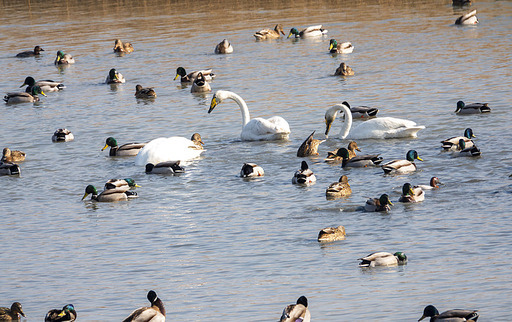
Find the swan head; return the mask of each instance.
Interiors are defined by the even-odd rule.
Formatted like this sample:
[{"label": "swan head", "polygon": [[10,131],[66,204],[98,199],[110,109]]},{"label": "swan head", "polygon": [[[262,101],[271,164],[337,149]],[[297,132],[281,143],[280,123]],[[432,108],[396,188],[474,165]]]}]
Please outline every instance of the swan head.
[{"label": "swan head", "polygon": [[350,106],[348,102],[345,101],[341,103],[343,104],[339,104],[332,107],[327,110],[324,117],[325,118],[326,128],[325,135],[327,139],[328,135],[328,134],[339,110],[343,110],[348,109],[350,112]]},{"label": "swan head", "polygon": [[228,91],[218,90],[214,95],[212,99],[208,113],[211,113],[215,107],[228,97]]}]

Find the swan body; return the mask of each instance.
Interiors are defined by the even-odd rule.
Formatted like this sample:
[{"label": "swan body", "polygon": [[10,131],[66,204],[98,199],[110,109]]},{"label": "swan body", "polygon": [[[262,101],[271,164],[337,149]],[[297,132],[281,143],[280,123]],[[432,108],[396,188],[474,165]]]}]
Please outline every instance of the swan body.
[{"label": "swan body", "polygon": [[308,185],[312,184],[316,182],[316,177],[313,172],[309,167],[306,161],[302,161],[301,164],[301,169],[297,170],[294,175],[292,179],[292,183],[295,184]]},{"label": "swan body", "polygon": [[16,150],[12,151],[8,148],[4,148],[2,157],[0,161],[3,162],[20,162],[25,160],[26,154],[25,152],[19,151]]},{"label": "swan body", "polygon": [[466,149],[467,148],[471,147],[475,144],[474,143],[471,139],[475,137],[471,128],[466,128],[464,132],[464,136],[454,137],[441,141],[442,145],[442,148],[446,151],[451,150],[455,151],[459,151],[461,150],[461,146],[459,145],[460,139],[464,140]]},{"label": "swan body", "polygon": [[390,117],[376,118],[365,121],[352,128],[352,114],[350,110],[350,106],[346,101],[341,104],[337,104],[326,111],[325,116],[326,128],[325,135],[328,136],[331,126],[337,115],[338,111],[343,111],[345,116],[344,126],[341,130],[339,135],[341,139],[383,139],[394,138],[417,137],[417,132],[426,127],[416,125],[414,121]]},{"label": "swan body", "polygon": [[475,10],[463,15],[456,19],[455,24],[459,25],[464,24],[464,25],[477,24],[478,22],[478,20],[476,16],[476,10]]},{"label": "swan body", "polygon": [[430,180],[429,185],[420,185],[414,186],[420,188],[423,190],[430,190],[437,189],[439,188],[439,184],[442,184],[438,178],[436,177],[432,177]]},{"label": "swan body", "polygon": [[264,176],[264,171],[262,167],[254,163],[244,163],[244,164],[241,169],[240,173],[240,177],[245,178],[257,177]]},{"label": "swan body", "polygon": [[0,175],[20,175],[21,173],[21,171],[19,165],[11,162],[0,162]]},{"label": "swan body", "polygon": [[155,292],[151,290],[148,293],[147,297],[151,304],[151,307],[142,307],[132,312],[123,322],[164,322],[166,313],[163,303],[158,297]]},{"label": "swan body", "polygon": [[337,227],[329,227],[322,229],[319,233],[317,238],[318,242],[331,242],[340,240],[344,240],[346,236],[345,229],[342,225]]},{"label": "swan body", "polygon": [[248,108],[244,100],[238,95],[230,91],[218,90],[213,96],[208,113],[211,113],[216,106],[226,99],[231,99],[235,101],[240,108],[242,115],[242,125],[241,140],[246,141],[271,140],[287,140],[290,133],[290,127],[286,120],[278,116],[274,116],[268,119],[258,118],[250,119],[250,116]]},{"label": "swan body", "polygon": [[20,319],[19,315],[25,317],[21,304],[18,302],[14,302],[11,306],[10,308],[2,307],[0,307],[0,321],[20,321]]},{"label": "swan body", "polygon": [[369,212],[379,212],[384,211],[386,212],[390,210],[390,205],[393,205],[389,199],[389,197],[387,194],[383,194],[378,198],[369,198],[366,202],[365,206],[365,210]]},{"label": "swan body", "polygon": [[113,47],[113,51],[117,53],[130,53],[134,51],[134,49],[131,43],[127,42],[123,43],[120,39],[116,39],[115,42],[115,46]]},{"label": "swan body", "polygon": [[284,31],[281,24],[277,24],[274,29],[263,29],[259,31],[255,32],[253,36],[258,40],[272,39],[276,39],[281,37],[281,34],[285,35]]},{"label": "swan body", "polygon": [[386,163],[382,165],[382,169],[386,174],[393,173],[400,173],[400,174],[412,172],[416,170],[417,168],[413,160],[418,160],[423,161],[418,155],[415,150],[409,150],[406,155],[406,160],[394,160]]},{"label": "swan body", "polygon": [[430,322],[444,322],[442,321],[451,322],[465,322],[463,321],[471,322],[476,322],[479,316],[477,312],[479,310],[471,310],[455,309],[446,311],[440,314],[438,310],[432,305],[429,305],[424,308],[423,316],[417,321],[420,321],[430,316]]},{"label": "swan body", "polygon": [[112,137],[108,137],[106,140],[106,144],[105,145],[102,149],[102,151],[106,149],[106,148],[110,146],[109,156],[136,156],[140,150],[141,149],[147,144],[145,143],[129,143],[118,146],[116,139]]},{"label": "swan body", "polygon": [[332,53],[341,53],[345,54],[352,53],[354,48],[350,42],[345,42],[338,44],[336,40],[335,39],[331,39],[330,41],[329,52]]},{"label": "swan body", "polygon": [[328,32],[327,30],[322,28],[322,25],[314,25],[316,26],[311,26],[304,29],[299,32],[296,28],[292,28],[287,38],[290,38],[293,34],[295,38],[305,38],[322,36]]},{"label": "swan body", "polygon": [[336,76],[351,76],[355,74],[355,73],[352,68],[347,65],[343,62],[342,62],[338,68],[336,70],[334,74]]},{"label": "swan body", "polygon": [[27,103],[36,102],[40,100],[38,96],[36,95],[40,94],[44,96],[46,96],[46,94],[42,91],[40,87],[36,85],[37,86],[32,86],[31,90],[30,88],[30,93],[26,92],[13,92],[7,93],[4,97],[4,101],[8,104]]},{"label": "swan body", "polygon": [[410,183],[405,183],[402,188],[402,194],[398,201],[402,202],[407,203],[407,202],[412,203],[420,202],[424,200],[424,193],[422,189],[420,187],[416,186],[413,187]]},{"label": "swan body", "polygon": [[27,51],[21,52],[16,55],[16,57],[21,58],[26,57],[30,57],[39,56],[41,51],[44,51],[44,49],[39,46],[35,46],[33,51]]},{"label": "swan body", "polygon": [[74,135],[68,129],[64,128],[60,129],[57,129],[54,133],[52,137],[52,141],[55,142],[64,142],[73,141],[74,139]]},{"label": "swan body", "polygon": [[106,78],[105,82],[106,84],[110,84],[125,83],[126,81],[122,74],[117,71],[116,69],[112,68],[109,72],[108,76]]},{"label": "swan body", "polygon": [[297,304],[293,304],[286,306],[281,315],[280,322],[311,322],[311,315],[308,308],[308,302],[306,296],[300,296],[296,303]]},{"label": "swan body", "polygon": [[233,48],[232,46],[227,39],[225,39],[219,43],[215,48],[215,53],[218,54],[229,54],[233,52]]},{"label": "swan body", "polygon": [[204,70],[194,71],[187,74],[184,68],[182,67],[178,67],[177,70],[176,75],[174,79],[175,80],[181,77],[181,79],[180,79],[182,83],[186,83],[193,82],[200,72],[203,75],[206,81],[210,81],[214,79],[216,75],[212,72],[212,69],[208,69]]},{"label": "swan body", "polygon": [[325,140],[312,139],[315,132],[314,130],[313,133],[302,143],[297,152],[297,157],[305,157],[315,155],[319,155],[318,150],[319,145],[325,141]]},{"label": "swan body", "polygon": [[20,87],[27,85],[26,92],[31,94],[32,90],[32,86],[39,86],[43,92],[54,92],[59,91],[65,88],[65,85],[61,83],[50,80],[44,80],[38,81],[36,82],[34,78],[30,76],[28,76]]},{"label": "swan body", "polygon": [[362,258],[359,258],[361,261],[359,265],[361,267],[366,267],[387,266],[392,266],[403,265],[407,263],[407,256],[402,252],[396,252],[392,254],[388,252],[376,252],[368,255]]},{"label": "swan body", "polygon": [[53,309],[49,311],[48,312],[45,317],[45,322],[72,322],[76,320],[77,314],[73,305],[74,304],[69,304],[60,309]]},{"label": "swan body", "polygon": [[185,169],[184,168],[180,166],[180,161],[164,161],[166,162],[162,162],[155,164],[150,163],[146,164],[145,171],[148,174],[175,174],[184,173]]},{"label": "swan body", "polygon": [[143,88],[139,83],[136,87],[135,97],[137,98],[141,98],[145,99],[150,98],[156,98],[157,96],[153,88]]},{"label": "swan body", "polygon": [[54,64],[57,65],[61,65],[74,64],[75,62],[74,58],[69,54],[65,54],[64,52],[59,50],[57,53],[56,60],[55,58]]},{"label": "swan body", "polygon": [[175,137],[159,138],[153,140],[148,143],[140,150],[135,159],[135,165],[144,166],[149,163],[156,165],[159,163],[169,161],[189,161],[198,158],[204,150],[202,146],[202,140],[191,140],[181,137],[173,136]]},{"label": "swan body", "polygon": [[191,90],[192,93],[201,93],[210,92],[212,91],[210,86],[201,72],[199,72],[192,85]]},{"label": "swan body", "polygon": [[339,179],[339,181],[334,183],[330,184],[326,191],[326,197],[329,201],[330,200],[342,197],[346,197],[351,195],[352,191],[348,182],[348,178],[344,175],[342,175]]},{"label": "swan body", "polygon": [[488,105],[488,103],[476,103],[466,104],[462,101],[458,101],[457,106],[455,112],[457,115],[476,114],[487,113],[491,112],[491,109]]}]

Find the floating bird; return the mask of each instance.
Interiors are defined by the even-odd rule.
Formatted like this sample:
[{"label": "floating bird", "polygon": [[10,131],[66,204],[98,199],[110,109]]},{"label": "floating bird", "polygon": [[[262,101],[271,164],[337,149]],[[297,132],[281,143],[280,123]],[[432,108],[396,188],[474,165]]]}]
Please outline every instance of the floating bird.
[{"label": "floating bird", "polygon": [[20,162],[25,160],[26,154],[24,152],[16,150],[12,151],[8,148],[4,148],[3,150],[3,154],[1,160],[3,162]]},{"label": "floating bird", "polygon": [[303,143],[302,143],[297,152],[297,157],[304,157],[316,155],[319,155],[318,150],[319,145],[325,141],[325,140],[312,139],[315,132],[314,130]]},{"label": "floating bird", "polygon": [[[8,162],[0,162],[0,175],[20,175],[21,173],[21,171],[19,165],[14,163]],[[1,318],[0,320],[1,322]]]},{"label": "floating bird", "polygon": [[471,5],[471,0],[452,0],[452,5],[455,6],[462,6]]},{"label": "floating bird", "polygon": [[487,103],[475,103],[467,104],[467,105],[462,101],[458,101],[455,113],[459,115],[472,114],[476,114],[487,113],[491,112],[491,110]]},{"label": "floating bird", "polygon": [[466,147],[464,139],[460,139],[459,141],[459,145],[461,149],[461,150],[458,155],[461,156],[472,156],[472,157],[481,155],[481,153],[478,147],[474,144],[472,146],[468,147]]},{"label": "floating bird", "polygon": [[326,111],[325,115],[326,129],[325,134],[327,138],[332,124],[336,117],[338,111],[343,111],[345,116],[344,124],[340,132],[339,137],[342,139],[383,139],[394,138],[417,137],[417,132],[426,127],[416,125],[415,122],[403,119],[387,117],[371,119],[363,122],[356,126],[352,130],[352,114],[350,110],[350,106],[346,101],[341,104],[337,104]]},{"label": "floating bird", "polygon": [[62,129],[57,129],[54,133],[52,137],[52,141],[55,142],[64,142],[73,141],[74,139],[74,135],[69,130],[65,128],[60,128]]},{"label": "floating bird", "polygon": [[30,76],[28,76],[20,87],[27,85],[26,91],[27,93],[31,93],[34,86],[39,86],[43,92],[54,92],[59,91],[65,88],[64,84],[50,80],[44,80],[38,81],[36,82],[34,78]]},{"label": "floating bird", "polygon": [[415,186],[420,188],[423,190],[430,190],[437,189],[439,188],[439,184],[442,184],[438,178],[436,177],[432,177],[429,182],[429,185],[421,185]]},{"label": "floating bird", "polygon": [[339,181],[334,183],[330,184],[326,191],[326,198],[329,200],[337,199],[337,198],[350,196],[352,192],[352,191],[348,182],[348,179],[346,175],[342,175],[339,179]]},{"label": "floating bird", "polygon": [[71,322],[76,320],[77,314],[73,305],[74,304],[68,304],[61,309],[63,310],[57,309],[53,309],[49,311],[48,312],[45,317],[45,322]]},{"label": "floating bird", "polygon": [[471,24],[477,24],[478,22],[478,20],[476,16],[476,10],[474,10],[457,18],[455,22],[456,25],[462,25],[462,24],[466,25]]},{"label": "floating bird", "polygon": [[390,210],[390,205],[393,205],[389,199],[389,197],[387,194],[383,194],[378,198],[371,198],[367,200],[365,206],[365,210],[371,212],[379,212],[384,211],[386,212]]},{"label": "floating bird", "polygon": [[280,322],[311,322],[311,315],[308,308],[308,299],[304,296],[300,296],[295,304],[293,304],[286,306],[281,315]]},{"label": "floating bird", "polygon": [[471,128],[466,128],[464,132],[464,136],[454,137],[441,141],[442,145],[442,147],[445,151],[450,150],[460,151],[461,149],[459,143],[461,139],[464,140],[466,148],[473,147],[474,143],[471,139],[475,137]]},{"label": "floating bird", "polygon": [[263,29],[259,31],[255,32],[253,36],[258,40],[272,39],[276,39],[281,37],[281,34],[285,35],[283,28],[281,24],[276,24],[276,25],[274,29]]},{"label": "floating bird", "polygon": [[74,64],[75,62],[74,58],[69,54],[66,54],[62,51],[60,49],[57,53],[57,55],[54,64],[57,65],[61,65]]},{"label": "floating bird", "polygon": [[206,81],[210,81],[214,79],[216,75],[212,72],[212,69],[201,70],[192,72],[187,74],[184,68],[182,67],[178,67],[176,73],[174,80],[179,79],[177,78],[181,77],[181,82],[184,83],[193,82],[200,72],[203,75]]},{"label": "floating bird", "polygon": [[240,177],[245,178],[264,176],[264,171],[262,167],[254,163],[244,163],[240,172]]},{"label": "floating bird", "polygon": [[476,322],[479,316],[477,312],[479,310],[471,310],[455,309],[446,311],[440,314],[438,310],[432,305],[429,305],[424,308],[423,316],[417,321],[420,321],[430,316],[430,322],[435,322],[439,321],[440,322],[444,321],[449,322],[458,322],[469,321]]},{"label": "floating bird", "polygon": [[409,203],[413,203],[420,202],[424,200],[424,193],[422,189],[420,187],[416,186],[413,187],[410,183],[405,183],[402,188],[402,194],[400,198],[399,199],[400,202]]},{"label": "floating bird", "polygon": [[30,57],[39,56],[41,51],[44,51],[44,49],[39,46],[35,46],[33,51],[27,51],[21,52],[16,55],[16,57],[22,57],[20,58],[26,57]]},{"label": "floating bird", "polygon": [[[327,162],[338,161],[342,161],[343,157],[339,155],[338,154],[339,149],[335,149],[337,150],[329,151],[327,152],[327,156],[324,160]],[[354,141],[350,141],[347,148],[348,152],[348,158],[350,159],[356,156],[356,152],[354,151],[361,151],[356,142]]]},{"label": "floating bird", "polygon": [[150,290],[147,295],[147,298],[151,304],[151,307],[142,307],[132,312],[123,322],[164,322],[166,313],[163,303],[158,297],[156,293],[152,290]]},{"label": "floating bird", "polygon": [[304,29],[299,32],[296,28],[292,28],[287,38],[289,38],[293,35],[297,38],[301,38],[316,37],[321,36],[327,33],[328,31],[322,28],[322,25],[317,25],[315,26],[311,26]]},{"label": "floating bird", "polygon": [[301,168],[295,172],[295,173],[292,179],[292,183],[295,184],[308,185],[312,184],[316,182],[316,177],[311,169],[310,170],[306,161],[302,161],[301,164]]},{"label": "floating bird", "polygon": [[215,53],[218,54],[229,54],[233,52],[233,48],[232,46],[227,39],[224,39],[223,41],[218,44],[215,48]]},{"label": "floating bird", "polygon": [[137,98],[148,99],[156,98],[157,96],[153,88],[144,88],[139,84],[137,84],[136,87],[135,97]]},{"label": "floating bird", "polygon": [[141,166],[150,163],[155,165],[162,162],[171,161],[188,161],[199,157],[204,150],[202,145],[204,144],[199,134],[195,133],[190,140],[186,138],[177,136],[165,138],[165,137],[158,138],[153,140],[148,143],[140,150],[135,159],[135,164]]},{"label": "floating bird", "polygon": [[146,164],[145,171],[148,174],[177,174],[184,173],[185,169],[184,168],[180,166],[180,161],[164,161],[166,162],[162,162],[155,164],[150,163]]},{"label": "floating bird", "polygon": [[85,190],[85,194],[82,198],[83,201],[90,193],[91,195],[91,199],[100,202],[109,202],[122,201],[138,197],[137,193],[133,191],[128,190],[124,187],[118,188],[107,189],[103,191],[99,194],[96,188],[92,185],[88,185]]},{"label": "floating bird", "polygon": [[359,264],[360,267],[366,267],[387,266],[392,266],[403,265],[407,263],[407,256],[402,252],[396,252],[393,254],[386,252],[376,252],[368,255],[365,257],[357,259],[362,261]]},{"label": "floating bird", "polygon": [[116,39],[115,41],[115,45],[113,49],[114,52],[119,53],[130,53],[134,51],[134,49],[131,43],[128,42],[124,43],[119,39]]},{"label": "floating bird", "polygon": [[238,95],[232,92],[222,90],[218,90],[213,96],[208,113],[212,112],[216,106],[228,98],[234,100],[240,108],[242,115],[242,125],[241,140],[246,141],[269,140],[287,140],[290,133],[290,128],[288,122],[279,116],[274,116],[268,119],[258,118],[250,119],[250,116],[248,108],[244,100]]},{"label": "floating bird", "polygon": [[27,103],[36,102],[40,100],[38,96],[36,95],[40,94],[44,96],[46,96],[46,95],[41,89],[39,86],[33,86],[31,89],[30,93],[24,92],[15,92],[7,93],[4,97],[4,101],[8,104]]},{"label": "floating bird", "polygon": [[21,304],[18,302],[14,302],[11,306],[11,308],[1,307],[0,308],[0,321],[20,321],[20,319],[19,315],[25,317]]},{"label": "floating bird", "polygon": [[137,155],[140,150],[141,149],[147,144],[145,143],[129,143],[118,146],[116,139],[112,137],[107,137],[105,146],[101,149],[102,151],[106,149],[106,148],[110,146],[110,149],[109,156],[133,156]]},{"label": "floating bird", "polygon": [[366,119],[376,117],[377,114],[379,110],[377,108],[365,106],[360,106],[352,107],[351,105],[350,109],[352,116],[353,119]]},{"label": "floating bird", "polygon": [[386,163],[382,165],[382,168],[386,174],[393,173],[407,173],[415,171],[417,168],[413,160],[417,160],[424,161],[418,155],[418,153],[414,150],[409,150],[406,154],[406,160],[394,160]]},{"label": "floating bird", "polygon": [[106,182],[104,188],[105,190],[110,189],[123,189],[127,191],[133,188],[140,187],[132,178],[126,178],[124,179],[111,179]]},{"label": "floating bird", "polygon": [[112,84],[125,83],[126,80],[125,79],[122,74],[118,72],[115,68],[112,68],[109,72],[108,76],[106,78],[105,83],[108,84]]},{"label": "floating bird", "polygon": [[350,67],[343,62],[342,62],[338,68],[336,70],[334,74],[336,76],[350,76],[355,74],[351,67]]},{"label": "floating bird", "polygon": [[359,167],[378,166],[384,159],[378,155],[359,155],[352,158],[349,157],[349,152],[346,148],[341,148],[337,150],[336,158],[342,158],[342,168],[353,167]]},{"label": "floating bird", "polygon": [[212,91],[210,86],[201,72],[200,72],[194,80],[194,81],[191,88],[191,92],[194,93],[201,93],[210,92]]},{"label": "floating bird", "polygon": [[346,236],[345,232],[345,228],[343,226],[339,226],[337,227],[329,227],[322,229],[319,233],[317,238],[318,242],[331,242],[340,240],[344,240]]},{"label": "floating bird", "polygon": [[329,52],[332,53],[340,53],[345,54],[352,53],[354,48],[350,42],[345,42],[338,44],[336,40],[335,39],[331,39],[330,41]]}]

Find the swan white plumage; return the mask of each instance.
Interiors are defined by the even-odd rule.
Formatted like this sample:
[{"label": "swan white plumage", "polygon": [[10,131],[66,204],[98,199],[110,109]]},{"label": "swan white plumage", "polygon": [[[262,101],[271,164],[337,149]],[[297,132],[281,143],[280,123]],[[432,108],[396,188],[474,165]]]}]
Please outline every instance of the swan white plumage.
[{"label": "swan white plumage", "polygon": [[375,118],[361,123],[353,128],[352,127],[352,115],[349,104],[346,101],[341,104],[337,104],[327,110],[325,114],[326,129],[325,134],[327,138],[331,127],[331,126],[337,115],[338,111],[343,111],[345,118],[344,125],[341,130],[339,136],[342,139],[381,139],[394,138],[417,137],[417,132],[420,130],[425,128],[425,126],[419,125],[412,121],[408,120],[390,117]]},{"label": "swan white plumage", "polygon": [[[167,138],[163,137],[152,140],[148,143],[140,150],[135,159],[135,164],[139,166],[144,166],[149,163],[156,164],[167,161],[188,161],[199,157],[204,150],[201,145],[202,143],[199,136],[199,141],[195,140],[194,141],[183,137],[177,137],[176,136]],[[193,139],[197,135],[197,133],[192,136]]]},{"label": "swan white plumage", "polygon": [[229,98],[235,101],[240,108],[242,115],[242,126],[241,139],[245,141],[272,140],[287,140],[290,133],[290,128],[288,122],[280,116],[274,116],[268,119],[258,118],[250,119],[250,116],[248,108],[244,100],[238,94],[228,91],[218,90],[213,97],[211,103],[208,113],[212,112],[214,108],[224,100]]}]

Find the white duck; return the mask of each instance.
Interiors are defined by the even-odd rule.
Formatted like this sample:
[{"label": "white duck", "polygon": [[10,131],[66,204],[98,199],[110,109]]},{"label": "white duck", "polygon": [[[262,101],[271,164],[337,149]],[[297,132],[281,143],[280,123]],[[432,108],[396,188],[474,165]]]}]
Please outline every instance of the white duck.
[{"label": "white duck", "polygon": [[148,143],[140,150],[135,159],[135,164],[139,166],[144,166],[149,163],[156,165],[156,164],[167,161],[188,161],[199,157],[203,151],[201,137],[196,133],[192,136],[192,140],[177,136],[165,138],[165,137],[158,138],[153,140]]},{"label": "white duck", "polygon": [[216,106],[226,99],[231,99],[235,101],[240,108],[242,115],[242,126],[241,139],[245,141],[272,140],[287,140],[290,133],[290,128],[288,122],[280,116],[274,116],[268,119],[258,118],[250,119],[250,116],[248,108],[244,100],[238,94],[228,91],[218,90],[213,97],[211,103],[208,113],[211,113]]},{"label": "white duck", "polygon": [[352,115],[349,104],[346,101],[341,104],[337,104],[327,110],[325,114],[326,129],[325,134],[327,138],[332,124],[336,117],[338,111],[343,111],[345,116],[344,125],[341,130],[339,136],[342,139],[381,139],[394,138],[417,137],[417,132],[420,130],[425,128],[425,126],[417,125],[414,121],[390,117],[375,118],[361,123],[352,129]]}]

